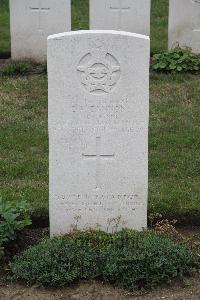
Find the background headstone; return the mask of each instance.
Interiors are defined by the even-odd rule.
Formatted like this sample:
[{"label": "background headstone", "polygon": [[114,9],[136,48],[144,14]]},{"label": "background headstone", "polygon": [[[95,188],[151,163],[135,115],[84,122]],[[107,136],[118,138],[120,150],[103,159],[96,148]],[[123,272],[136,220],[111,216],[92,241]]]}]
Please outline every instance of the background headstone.
[{"label": "background headstone", "polygon": [[200,0],[170,0],[169,11],[169,48],[174,48],[178,46],[183,47],[188,47],[192,48],[193,52],[200,53]]},{"label": "background headstone", "polygon": [[108,232],[125,227],[140,229],[147,226],[148,155],[148,129],[149,107],[149,65],[150,45],[148,37],[124,32],[112,31],[79,31],[75,32],[55,35],[48,38],[49,121],[50,173],[50,219],[51,235],[68,232],[76,224],[80,230],[88,227],[99,228]]},{"label": "background headstone", "polygon": [[151,0],[90,0],[90,29],[115,30],[120,30],[142,34],[146,35],[150,35],[150,18]]},{"label": "background headstone", "polygon": [[10,17],[11,39],[11,51],[12,59],[18,60],[29,59],[40,62],[41,61],[45,61],[47,56],[47,37],[52,34],[71,30],[71,0],[10,0]]}]

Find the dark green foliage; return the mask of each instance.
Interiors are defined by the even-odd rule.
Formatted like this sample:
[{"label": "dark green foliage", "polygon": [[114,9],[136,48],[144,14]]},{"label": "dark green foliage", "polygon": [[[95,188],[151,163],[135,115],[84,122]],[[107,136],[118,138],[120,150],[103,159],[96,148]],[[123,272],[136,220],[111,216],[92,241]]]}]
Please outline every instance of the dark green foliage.
[{"label": "dark green foliage", "polygon": [[97,256],[89,243],[84,243],[76,239],[56,238],[52,240],[48,239],[36,246],[30,248],[20,256],[16,258],[14,264],[12,265],[12,269],[15,278],[19,278],[24,279],[29,282],[36,282],[45,285],[53,286],[64,285],[80,278],[92,278],[96,277],[97,263],[95,264]]},{"label": "dark green foliage", "polygon": [[43,64],[42,63],[41,69],[41,73],[45,75],[47,75],[47,62]]},{"label": "dark green foliage", "polygon": [[9,6],[9,0],[0,0],[0,58],[10,57],[10,26]]},{"label": "dark green foliage", "polygon": [[104,267],[103,274],[104,278],[117,284],[117,286],[127,289],[131,289],[144,287],[151,288],[165,282],[169,282],[172,278],[181,277],[184,275],[191,275],[193,270],[193,264],[196,256],[186,249],[183,245],[175,243],[158,235],[147,234],[140,237],[130,233],[129,240],[131,241],[123,247],[114,247],[111,245],[106,249]]},{"label": "dark green foliage", "polygon": [[88,232],[84,233],[78,232],[70,236],[48,239],[37,245],[26,250],[22,255],[15,258],[11,267],[14,274],[14,279],[23,279],[31,283],[38,283],[50,286],[61,286],[79,279],[92,279],[96,278],[103,279],[128,290],[133,290],[134,288],[151,287],[167,282],[174,278],[192,274],[197,266],[198,262],[198,256],[183,245],[175,243],[168,239],[151,232],[143,232],[141,233],[129,230],[124,230],[118,233],[110,234],[99,232]]},{"label": "dark green foliage", "polygon": [[15,62],[17,63],[13,63],[5,64],[2,71],[2,75],[5,76],[9,76],[22,75],[26,75],[29,71],[30,73],[31,68],[31,64],[29,63]]},{"label": "dark green foliage", "polygon": [[3,244],[10,241],[14,240],[16,237],[16,232],[31,224],[30,213],[29,208],[27,204],[24,200],[13,202],[3,200],[0,196],[0,258],[2,257],[3,253]]},{"label": "dark green foliage", "polygon": [[164,72],[170,72],[177,73],[186,72],[190,72],[194,73],[200,71],[200,55],[199,55],[192,53],[191,49],[187,48],[183,49],[178,47],[179,48],[172,49],[168,51],[153,55],[153,64],[152,66],[153,70]]}]

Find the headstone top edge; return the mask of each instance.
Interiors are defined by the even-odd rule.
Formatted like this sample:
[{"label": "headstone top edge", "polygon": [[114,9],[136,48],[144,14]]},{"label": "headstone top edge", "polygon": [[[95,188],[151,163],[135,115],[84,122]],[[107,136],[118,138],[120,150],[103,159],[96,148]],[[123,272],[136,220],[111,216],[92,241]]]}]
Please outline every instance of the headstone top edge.
[{"label": "headstone top edge", "polygon": [[149,36],[140,34],[123,31],[111,30],[81,30],[77,31],[65,32],[48,36],[48,40],[61,39],[67,37],[74,36],[78,36],[90,34],[104,34],[124,36],[134,37],[139,39],[148,40],[148,41],[150,40]]}]

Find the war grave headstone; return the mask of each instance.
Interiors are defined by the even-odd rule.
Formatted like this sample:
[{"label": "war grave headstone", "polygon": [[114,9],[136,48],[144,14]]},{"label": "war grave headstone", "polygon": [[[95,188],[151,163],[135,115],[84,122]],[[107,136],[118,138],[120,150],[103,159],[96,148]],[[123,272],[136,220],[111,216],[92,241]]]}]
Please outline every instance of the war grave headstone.
[{"label": "war grave headstone", "polygon": [[174,48],[178,46],[183,47],[191,47],[194,53],[200,53],[200,0],[170,0],[169,5],[169,49]]},{"label": "war grave headstone", "polygon": [[54,35],[48,38],[48,69],[49,103],[49,177],[50,225],[51,235],[67,233],[76,225],[79,229],[92,228],[112,232],[123,227],[134,228],[139,230],[146,227],[147,223],[148,158],[148,131],[149,109],[149,66],[150,46],[149,37],[131,33],[116,31],[79,31]]},{"label": "war grave headstone", "polygon": [[150,20],[151,0],[100,0],[102,1],[96,0],[90,0],[90,29],[105,30],[120,30],[142,34],[146,35],[150,35]]},{"label": "war grave headstone", "polygon": [[63,32],[71,30],[71,0],[10,0],[10,19],[11,41],[11,53],[12,59],[17,60],[30,59],[39,62],[45,61],[47,56],[47,37],[52,34]]}]

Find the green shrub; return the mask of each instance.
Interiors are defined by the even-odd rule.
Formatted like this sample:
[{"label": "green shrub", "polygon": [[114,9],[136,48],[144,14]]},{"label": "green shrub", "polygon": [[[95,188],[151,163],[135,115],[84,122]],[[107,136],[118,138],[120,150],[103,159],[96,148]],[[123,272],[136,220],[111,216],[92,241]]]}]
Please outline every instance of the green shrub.
[{"label": "green shrub", "polygon": [[80,278],[95,277],[96,268],[95,263],[95,251],[87,244],[84,245],[73,239],[57,238],[50,240],[48,239],[36,246],[31,247],[20,256],[16,258],[12,268],[15,278],[19,278],[27,280],[29,282],[35,282],[51,286],[64,285]]},{"label": "green shrub", "polygon": [[177,48],[157,54],[156,53],[153,57],[153,62],[152,66],[153,70],[164,72],[170,72],[177,73],[186,72],[190,72],[194,73],[200,71],[200,55],[199,55],[192,53],[190,48],[186,48],[184,49],[180,48]]},{"label": "green shrub", "polygon": [[199,259],[197,255],[182,244],[178,244],[166,238],[151,232],[143,232],[141,233],[129,230],[124,230],[118,233],[110,234],[99,232],[88,232],[84,233],[78,232],[70,236],[48,239],[37,245],[28,249],[18,257],[15,257],[11,266],[14,279],[22,279],[32,283],[37,283],[50,286],[61,286],[80,279],[92,279],[96,278],[105,280],[131,291],[133,288],[148,287],[152,287],[167,282],[176,277],[192,274],[198,266]]},{"label": "green shrub", "polygon": [[14,240],[16,237],[16,232],[31,224],[31,221],[29,213],[29,208],[27,204],[24,200],[14,202],[12,201],[7,201],[0,197],[0,259],[3,255],[4,251],[3,245],[7,242]]},{"label": "green shrub", "polygon": [[130,243],[126,244],[126,247],[114,247],[111,245],[107,248],[104,256],[106,260],[104,263],[103,277],[108,280],[113,282],[120,287],[131,290],[135,288],[147,287],[148,288],[154,287],[165,282],[169,282],[172,278],[181,277],[185,275],[192,275],[195,258],[195,254],[187,250],[183,245],[175,243],[170,240],[154,234],[147,234],[142,237],[130,236]]},{"label": "green shrub", "polygon": [[2,75],[5,76],[23,75],[26,75],[31,69],[31,65],[29,63],[15,62],[17,63],[13,63],[5,64],[2,70]]}]

